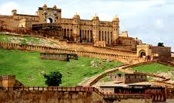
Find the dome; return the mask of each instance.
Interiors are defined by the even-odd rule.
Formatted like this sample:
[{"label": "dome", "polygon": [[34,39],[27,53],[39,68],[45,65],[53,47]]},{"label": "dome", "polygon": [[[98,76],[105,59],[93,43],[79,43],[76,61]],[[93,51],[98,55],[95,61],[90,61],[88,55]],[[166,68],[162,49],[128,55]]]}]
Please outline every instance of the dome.
[{"label": "dome", "polygon": [[56,9],[57,9],[57,6],[55,4],[53,8]]},{"label": "dome", "polygon": [[42,6],[45,8],[48,6],[45,4]]},{"label": "dome", "polygon": [[95,15],[92,20],[99,20],[99,17],[96,15]]},{"label": "dome", "polygon": [[74,18],[80,18],[80,17],[76,12],[73,17]]},{"label": "dome", "polygon": [[119,21],[119,19],[116,15],[113,19],[113,21]]}]

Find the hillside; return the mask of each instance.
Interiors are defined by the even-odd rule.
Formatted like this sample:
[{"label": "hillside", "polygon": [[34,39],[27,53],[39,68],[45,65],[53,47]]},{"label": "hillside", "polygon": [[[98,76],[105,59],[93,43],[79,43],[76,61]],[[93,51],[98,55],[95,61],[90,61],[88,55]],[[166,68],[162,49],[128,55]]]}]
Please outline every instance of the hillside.
[{"label": "hillside", "polygon": [[44,46],[57,47],[58,45],[54,42],[41,38],[37,37],[27,36],[26,35],[24,36],[17,34],[10,33],[6,33],[0,32],[0,42],[15,43],[23,44],[36,45]]},{"label": "hillside", "polygon": [[151,73],[166,77],[167,78],[172,78],[170,79],[174,80],[174,67],[168,66],[162,64],[156,63],[152,63],[154,64],[149,64],[143,65],[136,67],[132,68],[132,69],[140,72],[144,72]]},{"label": "hillside", "polygon": [[136,70],[142,72],[154,73],[158,72],[162,72],[173,71],[174,69],[174,67],[167,66],[162,64],[156,63],[152,63],[154,64],[148,64],[136,67],[133,68],[133,70]]},{"label": "hillside", "polygon": [[9,74],[16,75],[17,79],[21,82],[26,86],[45,86],[43,75],[44,73],[48,73],[52,71],[60,71],[63,75],[62,87],[63,86],[73,86],[77,84],[85,78],[94,75],[103,71],[107,69],[121,65],[123,63],[117,62],[110,62],[106,60],[103,60],[91,58],[79,57],[79,60],[72,60],[69,62],[58,61],[48,60],[42,60],[41,61],[39,52],[27,52],[15,50],[8,50],[0,49],[0,59],[1,57],[0,64],[0,75],[5,75]]}]

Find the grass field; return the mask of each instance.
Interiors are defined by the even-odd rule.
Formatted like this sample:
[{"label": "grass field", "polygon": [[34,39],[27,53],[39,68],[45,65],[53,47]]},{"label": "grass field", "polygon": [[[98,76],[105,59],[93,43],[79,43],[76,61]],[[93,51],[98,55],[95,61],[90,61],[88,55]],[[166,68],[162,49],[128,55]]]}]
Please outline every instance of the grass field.
[{"label": "grass field", "polygon": [[174,67],[172,67],[164,65],[157,63],[152,63],[154,64],[149,64],[136,67],[135,67],[131,69],[136,70],[141,72],[145,72],[152,73],[161,72],[174,71]]},{"label": "grass field", "polygon": [[[70,62],[59,61],[47,60],[41,60],[40,58],[40,54],[37,52],[27,52],[15,50],[8,50],[0,49],[0,75],[6,75],[10,74],[12,75],[16,75],[17,79],[21,82],[26,86],[45,86],[43,75],[43,74],[47,73],[46,74],[52,71],[57,71],[61,72],[63,76],[62,81],[62,86],[73,86],[77,84],[81,81],[86,77],[89,77],[96,74],[101,72],[112,67],[115,67],[120,65],[123,63],[117,62],[109,62],[98,59],[88,58],[83,57],[79,57],[79,60],[70,60]],[[92,61],[98,64],[97,67],[91,67],[91,61]]]}]

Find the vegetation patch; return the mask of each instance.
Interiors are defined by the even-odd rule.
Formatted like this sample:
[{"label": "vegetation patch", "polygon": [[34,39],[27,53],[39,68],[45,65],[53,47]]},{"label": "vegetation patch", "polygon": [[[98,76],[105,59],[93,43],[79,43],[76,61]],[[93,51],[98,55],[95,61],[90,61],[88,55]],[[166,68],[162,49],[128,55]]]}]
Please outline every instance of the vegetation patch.
[{"label": "vegetation patch", "polygon": [[148,64],[136,67],[135,67],[131,69],[136,70],[140,72],[144,72],[153,73],[162,72],[173,71],[174,69],[174,67],[167,66],[162,64],[156,63],[152,63],[154,64]]},{"label": "vegetation patch", "polygon": [[4,35],[3,33],[0,33],[0,42],[15,43],[24,44],[35,45],[50,46],[57,46],[57,44],[51,41],[46,40],[46,39],[39,38],[30,36],[19,36],[7,35],[9,34]]},{"label": "vegetation patch", "polygon": [[[46,86],[43,74],[47,74],[53,71],[59,71],[62,75],[62,82],[61,86],[74,86],[76,85],[84,79],[84,78],[89,77],[102,72],[106,70],[107,69],[115,67],[122,65],[122,63],[118,62],[112,62],[110,61],[93,58],[79,57],[79,60],[70,60],[70,62],[59,61],[53,60],[44,60],[40,59],[40,53],[38,52],[27,52],[16,50],[8,50],[0,49],[0,75],[16,75],[17,79],[26,86]],[[92,66],[91,61],[94,61],[92,62],[97,63],[97,66]]]}]

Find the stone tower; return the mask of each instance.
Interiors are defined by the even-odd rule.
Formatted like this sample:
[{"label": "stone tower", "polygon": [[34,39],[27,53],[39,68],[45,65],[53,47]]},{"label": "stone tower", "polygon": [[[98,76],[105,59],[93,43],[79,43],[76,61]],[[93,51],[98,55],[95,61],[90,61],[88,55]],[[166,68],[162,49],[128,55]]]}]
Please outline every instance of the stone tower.
[{"label": "stone tower", "polygon": [[39,7],[37,12],[39,17],[39,22],[42,23],[61,23],[61,9],[58,9],[56,5],[52,8],[48,8],[46,4],[42,7]]},{"label": "stone tower", "polygon": [[119,18],[118,17],[114,17],[114,19],[112,21],[113,26],[112,37],[112,43],[115,43],[119,36]]},{"label": "stone tower", "polygon": [[93,28],[93,42],[96,43],[94,42],[99,41],[99,27],[100,23],[99,18],[98,16],[94,16],[92,20]]},{"label": "stone tower", "polygon": [[15,9],[11,11],[12,13],[12,15],[16,15],[17,14],[17,10]]},{"label": "stone tower", "polygon": [[73,37],[75,40],[73,41],[79,41],[80,37],[80,16],[76,13],[73,17]]}]

